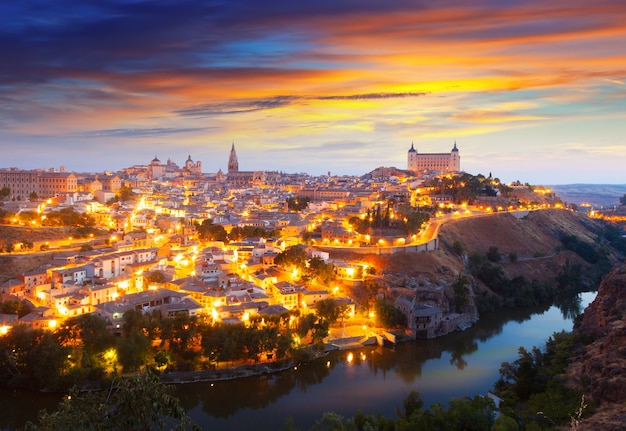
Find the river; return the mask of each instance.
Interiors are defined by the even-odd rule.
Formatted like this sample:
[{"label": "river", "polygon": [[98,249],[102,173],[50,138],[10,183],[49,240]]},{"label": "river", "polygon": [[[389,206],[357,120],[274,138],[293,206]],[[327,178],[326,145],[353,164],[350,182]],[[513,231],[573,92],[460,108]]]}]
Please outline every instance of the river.
[{"label": "river", "polygon": [[248,430],[252,427],[257,431],[282,430],[289,416],[298,428],[306,430],[325,412],[334,412],[349,418],[359,411],[394,417],[404,398],[413,390],[420,392],[427,406],[437,403],[445,403],[452,398],[488,393],[499,376],[501,362],[516,360],[519,346],[530,348],[534,346],[543,347],[547,338],[555,332],[572,329],[572,317],[582,311],[595,297],[595,293],[583,293],[578,303],[572,304],[564,311],[555,306],[531,310],[508,310],[484,315],[474,327],[433,340],[421,340],[399,344],[394,349],[371,347],[333,352],[323,359],[277,374],[224,382],[190,384],[179,386],[177,393],[189,414],[203,429],[216,431],[237,430]]},{"label": "river", "polygon": [[[499,368],[502,362],[516,360],[519,347],[543,347],[547,338],[555,332],[572,329],[572,318],[594,299],[596,293],[583,293],[577,303],[572,304],[564,311],[555,306],[541,309],[509,310],[484,315],[474,327],[436,339],[402,343],[393,348],[368,347],[334,352],[320,360],[279,373],[228,381],[179,385],[175,391],[189,415],[202,429],[216,431],[248,430],[265,431],[283,430],[288,417],[300,430],[307,430],[325,412],[334,412],[349,418],[359,411],[394,417],[404,398],[413,390],[420,392],[427,407],[436,403],[444,403],[453,398],[488,393],[499,376]],[[55,407],[58,396],[2,391],[3,408],[0,412],[0,429],[12,429],[22,426],[27,419],[34,420],[39,409]]]}]

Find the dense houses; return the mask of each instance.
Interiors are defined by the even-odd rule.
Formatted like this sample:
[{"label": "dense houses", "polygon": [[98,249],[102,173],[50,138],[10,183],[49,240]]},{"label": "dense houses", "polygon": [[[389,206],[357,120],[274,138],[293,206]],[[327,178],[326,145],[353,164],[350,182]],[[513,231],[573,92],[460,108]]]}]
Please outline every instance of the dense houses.
[{"label": "dense houses", "polygon": [[[80,250],[71,247],[73,239],[33,244],[36,250],[46,246],[57,251],[51,265],[26,272],[0,286],[3,298],[11,296],[30,301],[35,310],[19,321],[32,326],[54,328],[62,319],[87,313],[97,313],[107,319],[112,330],[120,331],[124,311],[135,309],[170,316],[180,313],[203,315],[218,321],[243,322],[255,314],[280,313],[290,310],[310,312],[318,301],[332,297],[342,301],[354,308],[354,303],[330,287],[304,285],[291,273],[280,270],[275,264],[274,259],[289,246],[300,244],[309,256],[329,261],[329,254],[314,245],[351,246],[367,245],[371,240],[353,232],[346,222],[351,217],[363,217],[386,195],[398,200],[415,200],[415,188],[421,183],[409,169],[381,168],[364,177],[330,176],[311,177],[305,174],[289,174],[274,172],[240,171],[233,142],[227,173],[203,174],[201,163],[188,158],[182,167],[170,160],[163,164],[156,156],[147,165],[136,165],[114,173],[83,174],[49,170],[26,171],[13,168],[0,170],[0,188],[7,187],[11,192],[5,208],[16,213],[35,212],[40,216],[32,224],[45,226],[45,214],[69,207],[92,216],[101,232],[108,233],[88,240],[91,247]],[[208,220],[226,230],[260,228],[274,233],[272,238],[247,237],[231,243],[198,237],[197,226]],[[338,282],[347,286],[363,282],[368,267],[355,262],[332,261]],[[428,319],[442,319],[438,310],[421,310],[403,302],[398,305],[409,313],[418,331]],[[432,171],[436,166],[427,166],[411,147],[408,168]],[[456,143],[444,171],[459,170]],[[114,199],[122,188],[130,189],[137,199],[129,200]],[[290,198],[308,202],[302,210],[292,211],[288,204]],[[5,319],[3,326],[16,323]]]}]

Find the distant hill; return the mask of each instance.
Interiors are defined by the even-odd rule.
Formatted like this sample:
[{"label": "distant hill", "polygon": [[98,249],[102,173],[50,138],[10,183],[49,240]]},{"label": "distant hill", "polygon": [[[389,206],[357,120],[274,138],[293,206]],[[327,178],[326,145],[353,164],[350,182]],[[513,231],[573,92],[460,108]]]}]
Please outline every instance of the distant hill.
[{"label": "distant hill", "polygon": [[597,209],[603,208],[608,209],[620,205],[619,199],[626,194],[626,184],[617,185],[607,184],[570,184],[566,185],[553,185],[549,186],[564,202],[573,203],[579,206],[587,204]]}]

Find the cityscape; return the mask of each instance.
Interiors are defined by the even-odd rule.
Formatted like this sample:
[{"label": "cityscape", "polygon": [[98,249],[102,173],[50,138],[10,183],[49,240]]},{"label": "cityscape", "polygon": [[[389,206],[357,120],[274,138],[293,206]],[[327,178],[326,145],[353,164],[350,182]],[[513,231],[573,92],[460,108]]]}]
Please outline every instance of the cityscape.
[{"label": "cityscape", "polygon": [[109,0],[88,4],[67,0],[50,3],[28,0],[0,5],[0,60],[0,356],[1,430],[117,430],[174,429],[323,431],[433,429],[449,430],[622,429],[626,397],[623,309],[626,299],[626,186],[622,170],[626,159],[626,66],[622,51],[626,6],[612,2],[448,2],[444,4],[317,1],[313,3]]},{"label": "cityscape", "polygon": [[[181,166],[169,158],[164,164],[156,155],[145,165],[134,165],[115,172],[84,173],[68,172],[63,168],[30,170],[0,168],[3,234],[0,239],[3,253],[30,263],[32,267],[0,283],[1,303],[19,305],[14,312],[1,314],[0,332],[6,336],[21,328],[58,334],[59,349],[69,353],[39,384],[48,389],[62,388],[60,376],[94,370],[106,374],[130,373],[147,368],[200,373],[204,378],[219,379],[233,372],[253,375],[276,367],[279,372],[306,358],[310,360],[325,352],[380,346],[384,348],[409,340],[434,339],[472,327],[479,319],[481,305],[472,290],[470,278],[442,265],[429,268],[438,279],[390,273],[384,261],[398,255],[434,254],[443,247],[462,254],[463,247],[458,241],[451,245],[438,237],[442,227],[462,221],[508,214],[521,221],[537,210],[571,212],[578,206],[562,201],[550,188],[519,183],[503,184],[491,175],[472,175],[462,171],[462,146],[454,142],[448,152],[420,153],[413,142],[406,151],[406,168],[379,167],[361,176],[312,175],[241,169],[235,142],[224,148],[225,172],[204,174],[201,161],[194,161],[190,154]],[[93,352],[85,333],[87,324],[96,325],[111,337]],[[626,214],[586,208],[588,217],[626,221]],[[257,334],[254,343],[237,332],[233,328]],[[511,250],[506,258],[515,263],[519,255]],[[220,337],[229,337],[234,344],[228,349]],[[128,327],[139,324],[134,335]]]}]

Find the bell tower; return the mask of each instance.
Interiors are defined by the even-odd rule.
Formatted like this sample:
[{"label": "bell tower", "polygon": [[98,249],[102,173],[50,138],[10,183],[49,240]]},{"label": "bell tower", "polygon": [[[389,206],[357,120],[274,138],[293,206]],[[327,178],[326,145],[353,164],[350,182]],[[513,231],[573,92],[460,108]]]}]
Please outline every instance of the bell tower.
[{"label": "bell tower", "polygon": [[230,153],[228,164],[228,168],[227,172],[230,173],[237,173],[238,171],[238,162],[236,153],[234,145],[234,141],[233,141]]}]

